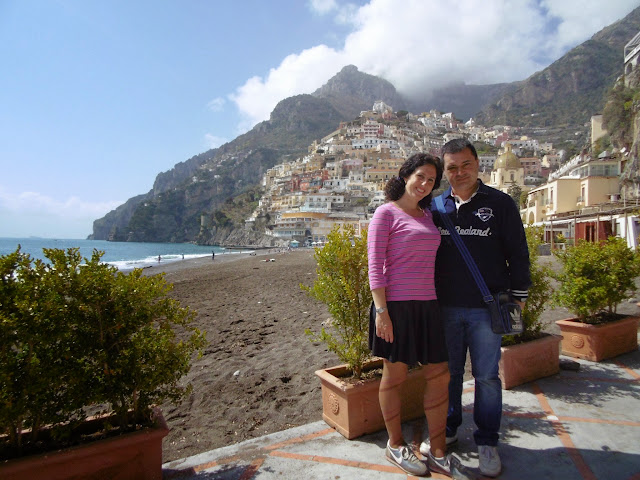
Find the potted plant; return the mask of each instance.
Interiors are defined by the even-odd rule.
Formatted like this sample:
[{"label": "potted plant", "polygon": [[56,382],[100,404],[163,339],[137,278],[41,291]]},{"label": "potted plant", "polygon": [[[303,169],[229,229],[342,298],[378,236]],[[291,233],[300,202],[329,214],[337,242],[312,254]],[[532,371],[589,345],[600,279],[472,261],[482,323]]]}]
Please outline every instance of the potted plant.
[{"label": "potted plant", "polygon": [[[368,278],[367,243],[367,230],[363,231],[361,236],[355,236],[355,227],[346,225],[342,229],[335,227],[330,233],[324,246],[316,249],[314,254],[317,264],[317,277],[312,286],[300,285],[310,296],[326,304],[332,317],[332,326],[322,328],[319,334],[306,329],[306,333],[314,343],[318,341],[325,343],[330,351],[335,353],[343,365],[314,372],[321,379],[323,404],[323,419],[348,439],[385,429],[378,398],[379,378],[365,379],[367,371],[381,369],[382,359],[372,359],[368,344],[369,312],[372,300]],[[407,420],[423,415],[423,400],[424,380],[420,369],[409,370],[408,378],[403,387],[403,402],[402,419]]]},{"label": "potted plant", "polygon": [[204,346],[205,335],[189,325],[196,314],[166,296],[171,288],[162,275],[144,276],[139,269],[127,274],[99,261],[104,253],[95,251],[90,259],[82,259],[78,249],[44,249],[48,263],[32,259],[18,250],[0,258],[0,478],[60,479],[71,478],[162,478],[162,438],[169,432],[160,413],[154,406],[165,400],[177,401],[190,391],[190,385],[180,385],[180,379],[190,368],[192,355]]},{"label": "potted plant", "polygon": [[543,227],[528,226],[525,230],[529,252],[531,285],[528,292],[528,298],[522,312],[523,330],[521,334],[513,336],[504,336],[502,340],[501,357],[499,364],[499,372],[503,389],[509,389],[524,383],[555,374],[559,372],[559,349],[560,337],[540,332],[543,326],[540,318],[551,294],[551,288],[549,281],[551,273],[549,267],[539,264],[539,248],[542,242]]},{"label": "potted plant", "polygon": [[637,348],[637,339],[638,317],[618,314],[617,305],[636,289],[635,280],[640,274],[640,258],[626,244],[624,239],[617,237],[610,237],[605,242],[597,243],[582,241],[565,251],[556,253],[562,264],[563,269],[557,277],[561,284],[553,296],[556,304],[566,307],[575,314],[575,318],[555,321],[562,331],[562,354],[595,361],[614,357]]}]

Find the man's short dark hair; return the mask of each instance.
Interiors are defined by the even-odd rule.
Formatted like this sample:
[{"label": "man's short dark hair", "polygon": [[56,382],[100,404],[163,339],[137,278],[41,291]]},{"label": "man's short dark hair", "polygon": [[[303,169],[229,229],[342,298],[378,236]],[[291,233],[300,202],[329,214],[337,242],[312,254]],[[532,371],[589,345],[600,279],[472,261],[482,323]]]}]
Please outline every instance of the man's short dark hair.
[{"label": "man's short dark hair", "polygon": [[464,138],[458,138],[448,141],[442,148],[441,152],[441,156],[444,160],[444,154],[453,154],[458,153],[468,148],[476,159],[478,158],[477,152],[473,144],[468,140]]}]

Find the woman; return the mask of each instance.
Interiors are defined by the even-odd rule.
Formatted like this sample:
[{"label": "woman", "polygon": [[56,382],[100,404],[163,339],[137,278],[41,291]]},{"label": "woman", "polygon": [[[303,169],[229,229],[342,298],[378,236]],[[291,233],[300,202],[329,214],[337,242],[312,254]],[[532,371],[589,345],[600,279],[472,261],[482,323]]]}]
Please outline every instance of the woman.
[{"label": "woman", "polygon": [[[383,358],[383,371],[379,394],[379,400],[389,438],[385,457],[410,475],[426,475],[430,470],[451,476],[451,456],[446,455],[445,434],[449,376],[443,326],[440,319],[434,282],[434,271],[436,252],[440,242],[440,234],[433,222],[429,208],[433,190],[439,187],[443,172],[440,160],[432,155],[420,153],[411,156],[400,168],[398,177],[391,179],[385,187],[386,203],[376,210],[369,226],[368,239],[369,277],[373,300],[370,318],[369,345],[374,355]],[[424,409],[427,420],[431,447],[426,464],[417,458],[403,438],[401,426],[401,404],[400,387],[406,378],[408,366],[422,364],[426,382]]]}]

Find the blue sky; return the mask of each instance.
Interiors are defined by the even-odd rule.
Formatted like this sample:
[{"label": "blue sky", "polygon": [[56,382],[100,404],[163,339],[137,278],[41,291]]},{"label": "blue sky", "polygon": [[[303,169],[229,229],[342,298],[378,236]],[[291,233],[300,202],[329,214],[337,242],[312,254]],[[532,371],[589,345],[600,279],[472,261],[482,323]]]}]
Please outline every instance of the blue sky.
[{"label": "blue sky", "polygon": [[133,196],[150,191],[156,175],[193,156],[231,140],[267,117],[279,100],[290,96],[314,91],[347,64],[391,81],[399,91],[407,95],[453,81],[480,84],[520,80],[543,68],[604,27],[621,18],[640,4],[639,0],[483,0],[379,0],[344,2],[329,0],[184,0],[0,0],[0,237],[41,236],[55,238],[83,238],[92,232],[92,222]]}]

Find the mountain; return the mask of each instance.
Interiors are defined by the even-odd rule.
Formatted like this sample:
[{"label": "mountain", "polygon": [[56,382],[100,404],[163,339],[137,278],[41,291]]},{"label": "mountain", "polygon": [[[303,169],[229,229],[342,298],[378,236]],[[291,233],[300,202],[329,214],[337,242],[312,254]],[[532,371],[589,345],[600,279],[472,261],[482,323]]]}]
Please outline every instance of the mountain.
[{"label": "mountain", "polygon": [[[132,198],[94,223],[91,238],[125,241],[218,243],[233,238],[235,243],[242,243],[242,237],[256,244],[269,240],[247,230],[238,234],[240,220],[223,213],[233,211],[249,211],[257,202],[255,189],[265,172],[274,165],[304,155],[313,141],[318,140],[336,129],[340,122],[354,120],[362,110],[370,110],[374,102],[381,100],[395,109],[419,112],[435,109],[445,112],[453,112],[460,120],[475,116],[478,123],[487,125],[542,126],[585,123],[594,114],[602,111],[605,92],[622,72],[623,47],[640,29],[640,7],[623,19],[604,29],[543,70],[520,82],[491,85],[454,85],[440,89],[427,100],[418,102],[403,98],[388,81],[359,71],[354,65],[346,66],[323,86],[311,94],[299,95],[280,101],[267,120],[227,144],[195,156],[158,175],[150,192]],[[204,222],[214,221],[215,236],[207,238],[199,237],[202,216]]]},{"label": "mountain", "polygon": [[[375,101],[381,100],[390,105],[404,104],[394,87],[387,81],[358,71],[355,66],[346,66],[324,86],[312,94],[297,95],[280,101],[271,114],[269,120],[260,123],[251,130],[219,148],[210,150],[178,164],[172,169],[157,176],[151,191],[130,199],[124,204],[94,222],[91,238],[123,241],[174,242],[194,241],[198,238],[202,212],[211,213],[238,195],[258,184],[267,170],[278,163],[296,158],[306,153],[310,144],[335,130],[341,121],[354,120],[361,111],[370,109]],[[198,239],[204,242],[216,241],[211,239]]]},{"label": "mountain", "polygon": [[341,113],[346,120],[354,120],[362,111],[370,110],[376,101],[381,100],[393,107],[396,111],[408,108],[408,102],[399,94],[391,83],[378,77],[361,72],[353,64],[345,67],[323,86],[315,91],[312,95],[323,99],[332,105],[334,109]]},{"label": "mountain", "polygon": [[493,102],[485,106],[475,119],[478,123],[486,125],[513,125],[526,127],[535,126],[557,126],[567,124],[582,124],[588,121],[592,115],[603,112],[605,93],[623,73],[623,47],[640,31],[640,6],[624,18],[598,32],[590,39],[571,50],[548,67],[515,85]]},{"label": "mountain", "polygon": [[465,121],[477,115],[482,109],[509,93],[517,89],[520,84],[520,82],[486,85],[453,84],[436,90],[435,89],[430,99],[421,106],[416,106],[410,111],[428,111],[434,109],[443,112],[454,112],[457,118]]}]

